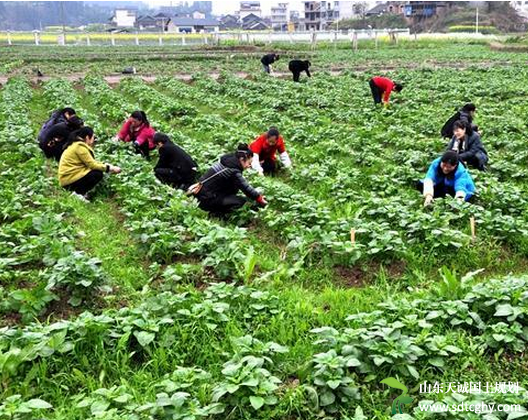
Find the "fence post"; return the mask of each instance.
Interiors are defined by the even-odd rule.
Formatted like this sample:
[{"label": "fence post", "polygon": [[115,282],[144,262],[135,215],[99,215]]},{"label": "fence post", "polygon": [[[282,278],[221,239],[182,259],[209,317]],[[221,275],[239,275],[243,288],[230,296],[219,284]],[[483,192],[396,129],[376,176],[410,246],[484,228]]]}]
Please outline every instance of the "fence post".
[{"label": "fence post", "polygon": [[311,34],[311,49],[314,50],[315,50],[317,41],[317,36],[316,32],[312,29]]},{"label": "fence post", "polygon": [[378,47],[378,33],[376,29],[374,33],[375,43],[375,48],[377,51]]},{"label": "fence post", "polygon": [[163,40],[162,35],[159,35],[159,45],[162,46],[163,46]]},{"label": "fence post", "polygon": [[358,49],[358,37],[357,32],[355,29],[353,32],[353,47],[354,51],[357,51]]},{"label": "fence post", "polygon": [[36,31],[33,31],[34,35],[34,40],[36,46],[40,45],[40,32],[38,30],[34,30]]},{"label": "fence post", "polygon": [[11,32],[9,31],[7,31],[7,42],[10,47],[12,45]]},{"label": "fence post", "polygon": [[91,42],[90,35],[88,34],[86,34],[86,44],[87,46],[91,46]]},{"label": "fence post", "polygon": [[182,37],[181,42],[182,40],[182,46],[185,46],[186,44],[186,34],[184,33],[182,33]]},{"label": "fence post", "polygon": [[202,32],[202,34],[203,44],[206,45],[208,44],[207,35],[205,32]]},{"label": "fence post", "polygon": [[294,43],[293,38],[293,34],[291,33],[289,33],[289,36],[290,44],[293,44]]},{"label": "fence post", "polygon": [[65,34],[63,33],[58,35],[57,34],[57,39],[58,45],[64,46],[65,44]]},{"label": "fence post", "polygon": [[111,33],[111,45],[114,46],[115,46],[115,37],[114,33]]},{"label": "fence post", "polygon": [[138,46],[140,45],[139,40],[139,35],[137,31],[135,34],[135,45]]}]

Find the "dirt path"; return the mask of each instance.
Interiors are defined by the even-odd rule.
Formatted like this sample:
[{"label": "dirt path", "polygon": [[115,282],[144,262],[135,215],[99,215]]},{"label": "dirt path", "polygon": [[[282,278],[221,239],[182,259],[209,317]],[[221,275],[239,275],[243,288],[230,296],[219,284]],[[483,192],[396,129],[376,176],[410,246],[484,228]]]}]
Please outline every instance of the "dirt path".
[{"label": "dirt path", "polygon": [[[464,70],[475,67],[483,68],[504,67],[510,66],[514,63],[507,61],[499,61],[495,62],[485,61],[487,62],[463,63],[454,64],[450,63],[434,63],[403,65],[398,65],[378,67],[374,65],[364,66],[342,67],[335,67],[326,72],[333,76],[338,76],[345,72],[361,73],[375,69],[379,72],[407,69],[413,70],[426,69],[434,70],[441,69],[447,69]],[[192,80],[193,75],[189,73],[177,73],[170,75],[164,75],[142,74],[133,75],[113,74],[104,76],[105,81],[112,85],[118,84],[122,79],[126,78],[135,77],[140,78],[147,82],[154,82],[158,76],[169,76],[184,81],[188,81]],[[72,74],[61,76],[55,76],[33,77],[29,79],[34,83],[43,82],[57,78],[62,78],[74,82],[80,81],[85,77],[85,73],[72,73]],[[274,72],[272,76],[279,78],[291,78],[291,73],[287,72]],[[242,78],[251,78],[254,74],[245,72],[234,72],[236,76]],[[219,79],[221,75],[219,72],[212,72],[208,75],[214,79]],[[0,76],[0,84],[5,84],[10,76]],[[314,67],[312,72],[316,73],[325,69],[318,69]]]}]

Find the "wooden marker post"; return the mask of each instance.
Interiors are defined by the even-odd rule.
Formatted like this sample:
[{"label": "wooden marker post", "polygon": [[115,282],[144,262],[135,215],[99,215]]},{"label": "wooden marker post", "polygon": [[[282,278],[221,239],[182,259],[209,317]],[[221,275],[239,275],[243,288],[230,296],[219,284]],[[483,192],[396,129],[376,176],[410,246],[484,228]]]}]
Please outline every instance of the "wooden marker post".
[{"label": "wooden marker post", "polygon": [[471,234],[472,242],[475,242],[476,238],[475,217],[474,219],[474,216],[471,216],[470,219],[470,224]]},{"label": "wooden marker post", "polygon": [[356,237],[356,232],[354,228],[351,228],[350,233],[350,239],[352,244],[355,245],[356,240],[355,235]]}]

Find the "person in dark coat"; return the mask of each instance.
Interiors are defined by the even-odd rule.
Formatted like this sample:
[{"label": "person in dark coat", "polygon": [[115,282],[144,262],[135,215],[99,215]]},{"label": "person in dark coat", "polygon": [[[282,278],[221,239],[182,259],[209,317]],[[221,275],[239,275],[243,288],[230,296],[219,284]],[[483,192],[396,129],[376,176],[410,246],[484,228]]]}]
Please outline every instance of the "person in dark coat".
[{"label": "person in dark coat", "polygon": [[442,137],[447,138],[451,138],[453,135],[453,126],[456,121],[462,121],[468,123],[468,134],[473,131],[478,131],[478,126],[474,125],[473,121],[476,111],[476,106],[472,103],[467,103],[458,111],[454,115],[448,119],[442,128],[441,133]]},{"label": "person in dark coat", "polygon": [[295,82],[299,82],[301,72],[306,72],[307,76],[311,78],[311,75],[309,69],[311,65],[310,61],[306,60],[291,60],[288,67],[290,71],[291,71],[293,75],[293,79]]},{"label": "person in dark coat", "polygon": [[83,120],[73,114],[71,117],[63,122],[53,125],[52,127],[45,131],[44,137],[39,141],[39,146],[47,158],[53,158],[59,162],[65,145],[71,134],[82,127],[84,123]]},{"label": "person in dark coat", "polygon": [[[252,163],[253,153],[249,148],[247,144],[240,144],[235,153],[225,155],[221,157],[220,161],[212,166],[200,179],[201,188],[195,197],[199,200],[199,205],[202,209],[218,216],[224,216],[233,211],[241,207],[248,202],[248,198],[255,201],[260,207],[265,207],[267,203],[263,195],[249,184],[242,174],[244,170],[250,168]],[[242,197],[236,194],[241,190],[246,197]]]},{"label": "person in dark coat", "polygon": [[57,110],[52,113],[50,117],[42,126],[40,130],[38,136],[38,140],[40,144],[45,138],[47,133],[54,125],[68,121],[71,117],[76,116],[76,112],[73,108],[69,107],[65,107],[65,108]]},{"label": "person in dark coat", "polygon": [[458,120],[453,125],[453,136],[446,149],[454,151],[458,154],[459,158],[464,164],[469,165],[481,171],[485,170],[486,165],[488,161],[488,155],[482,143],[479,133],[475,131],[470,130],[470,127],[466,121]]},{"label": "person in dark coat", "polygon": [[197,165],[193,159],[180,147],[172,142],[166,134],[160,133],[155,133],[153,140],[159,151],[159,159],[154,169],[155,176],[162,182],[169,184],[177,188],[185,190],[196,180],[197,172]]},{"label": "person in dark coat", "polygon": [[271,66],[275,61],[279,60],[279,55],[274,53],[269,54],[265,55],[261,58],[261,62],[263,66],[265,72],[269,74],[271,73]]}]

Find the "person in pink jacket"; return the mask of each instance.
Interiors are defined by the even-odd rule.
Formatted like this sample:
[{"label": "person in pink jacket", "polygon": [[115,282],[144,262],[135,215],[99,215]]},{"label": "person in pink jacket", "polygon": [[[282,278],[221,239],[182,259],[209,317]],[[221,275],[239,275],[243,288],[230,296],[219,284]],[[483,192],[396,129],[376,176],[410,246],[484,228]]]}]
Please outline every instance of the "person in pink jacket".
[{"label": "person in pink jacket", "polygon": [[132,142],[136,152],[149,159],[149,152],[155,148],[154,140],[153,139],[156,132],[151,126],[144,111],[134,111],[124,124],[117,136],[119,140],[127,142]]}]

